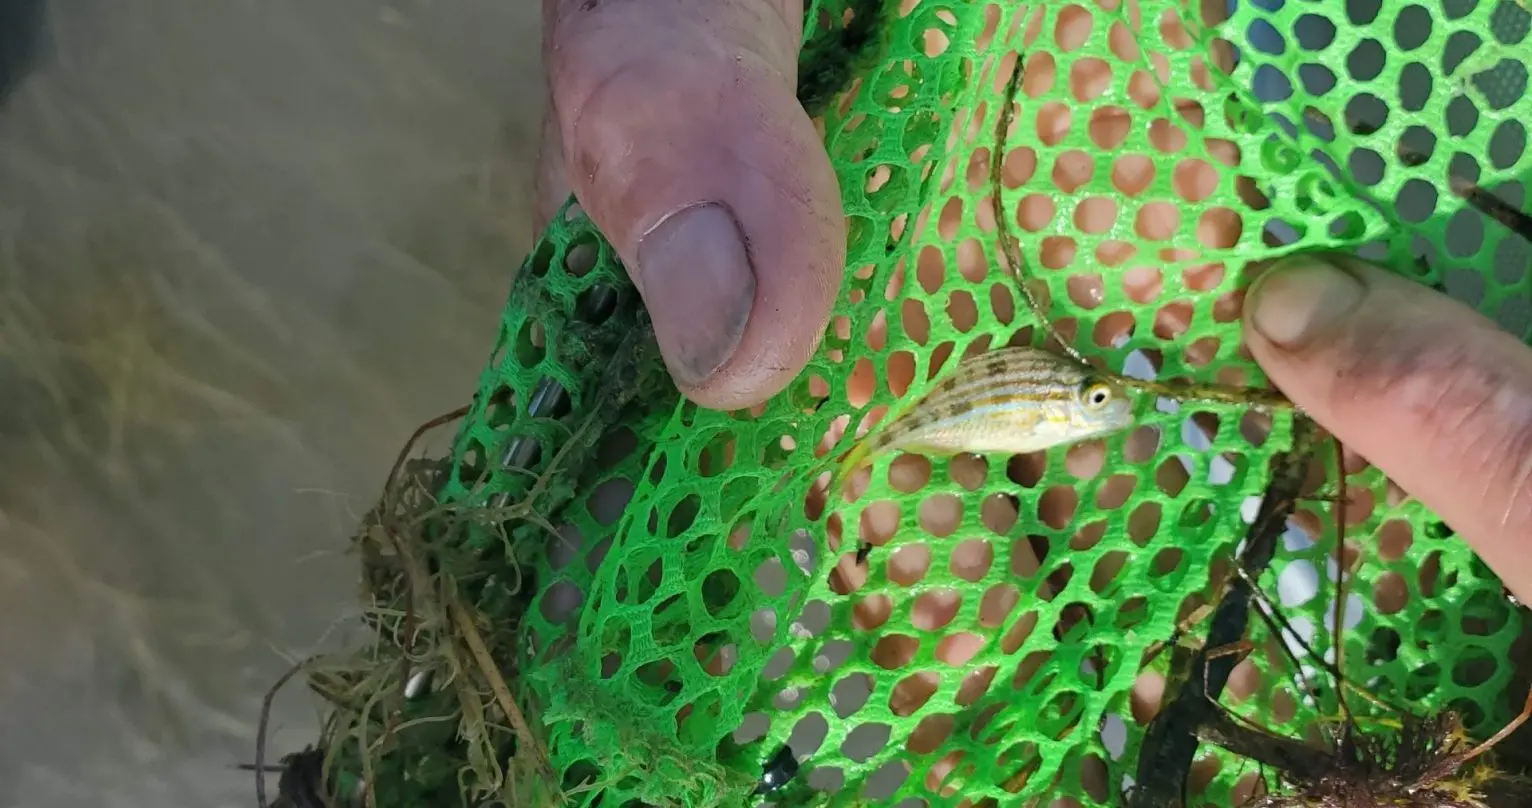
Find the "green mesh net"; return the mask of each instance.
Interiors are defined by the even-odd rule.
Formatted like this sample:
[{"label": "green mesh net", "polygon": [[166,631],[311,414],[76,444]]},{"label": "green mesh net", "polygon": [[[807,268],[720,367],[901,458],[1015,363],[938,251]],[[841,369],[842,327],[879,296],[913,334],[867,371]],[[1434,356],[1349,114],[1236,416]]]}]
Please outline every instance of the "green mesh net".
[{"label": "green mesh net", "polygon": [[[1524,339],[1532,333],[1528,243],[1505,212],[1525,205],[1530,13],[1516,1],[1261,0],[1233,5],[1145,0],[1020,3],[820,0],[807,13],[804,88],[839,177],[849,230],[846,277],[821,349],[787,390],[751,412],[706,412],[675,397],[645,335],[639,304],[614,253],[574,205],[546,231],[524,268],[457,448],[444,501],[480,505],[532,502],[509,529],[468,532],[480,560],[467,592],[491,619],[530,591],[532,601],[508,655],[569,804],[600,805],[1121,805],[1135,786],[1148,716],[1130,698],[1136,682],[1170,673],[1176,634],[1200,635],[1198,616],[1215,605],[1281,453],[1294,447],[1294,417],[1236,405],[1148,399],[1134,431],[1021,458],[882,456],[840,496],[825,495],[824,456],[847,449],[875,415],[925,387],[965,355],[1048,339],[1018,289],[1018,274],[1035,288],[1059,335],[1092,363],[1130,375],[1247,387],[1266,382],[1241,345],[1240,302],[1248,263],[1321,247],[1353,252],[1452,293]],[[1510,653],[1523,621],[1497,580],[1447,526],[1359,460],[1346,465],[1343,678],[1419,715],[1452,708],[1480,738],[1512,718]],[[1294,660],[1263,620],[1249,619],[1247,649],[1222,699],[1225,707],[1293,738],[1338,715],[1337,687],[1315,659],[1335,657],[1337,457],[1322,451],[1260,585],[1312,658]],[[1237,805],[1266,773],[1206,744],[1191,774],[1192,804]],[[1020,267],[1005,259],[1002,230],[1020,241]],[[996,135],[1020,63],[1009,131]],[[1352,698],[1361,723],[1388,713]],[[788,782],[754,796],[764,773]]]}]

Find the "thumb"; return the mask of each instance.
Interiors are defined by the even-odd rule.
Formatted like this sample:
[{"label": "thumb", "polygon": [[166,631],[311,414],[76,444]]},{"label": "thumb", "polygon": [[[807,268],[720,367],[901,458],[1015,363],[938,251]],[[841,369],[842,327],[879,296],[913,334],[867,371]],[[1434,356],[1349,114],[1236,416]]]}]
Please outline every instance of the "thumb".
[{"label": "thumb", "polygon": [[1380,468],[1407,492],[1435,511],[1464,538],[1518,596],[1532,595],[1532,358],[1532,350],[1456,300],[1352,258],[1309,255],[1282,261],[1257,281],[1247,297],[1245,335],[1252,353],[1277,386],[1343,442]]},{"label": "thumb", "polygon": [[795,97],[796,69],[802,18],[801,0],[544,0],[549,29],[545,42],[554,116],[568,177],[580,204],[616,248],[652,316],[656,337],[672,377],[686,395],[705,407],[734,408],[754,405],[780,390],[802,368],[822,337],[844,266],[845,228],[835,176],[816,130]]}]

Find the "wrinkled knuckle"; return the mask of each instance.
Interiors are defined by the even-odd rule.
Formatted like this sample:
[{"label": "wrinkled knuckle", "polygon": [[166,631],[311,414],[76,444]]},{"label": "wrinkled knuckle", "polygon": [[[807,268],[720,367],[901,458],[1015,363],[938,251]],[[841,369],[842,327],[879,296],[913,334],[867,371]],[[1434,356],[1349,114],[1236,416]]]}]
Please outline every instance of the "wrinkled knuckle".
[{"label": "wrinkled knuckle", "polygon": [[549,83],[555,106],[577,113],[606,94],[604,90],[625,75],[641,78],[639,56],[646,51],[641,45],[646,38],[632,31],[632,26],[594,16],[594,12],[587,12],[576,18],[570,14],[557,15],[550,22],[545,41],[545,59]]},{"label": "wrinkled knuckle", "polygon": [[1485,506],[1505,525],[1532,530],[1532,393],[1525,384],[1508,385],[1502,387],[1484,409],[1490,414],[1477,427],[1476,454],[1468,460],[1478,460],[1481,455],[1492,484],[1485,491]]},{"label": "wrinkled knuckle", "polygon": [[1400,440],[1425,442],[1441,448],[1442,456],[1453,461],[1443,471],[1451,474],[1450,469],[1481,470],[1492,485],[1485,490],[1486,506],[1504,508],[1512,496],[1531,502],[1523,491],[1532,457],[1532,381],[1515,377],[1508,370],[1452,347],[1435,347],[1394,362],[1372,360],[1373,384],[1356,386],[1372,407],[1397,407],[1420,432],[1398,436]]},{"label": "wrinkled knuckle", "polygon": [[1426,341],[1416,333],[1371,324],[1351,330],[1335,351],[1334,375],[1328,388],[1329,403],[1338,411],[1359,418],[1382,409],[1407,414],[1412,422],[1427,427],[1436,427],[1449,418],[1459,423],[1492,399],[1499,385],[1482,367],[1448,341]]},{"label": "wrinkled knuckle", "polygon": [[1496,479],[1505,480],[1505,486],[1497,498],[1498,502],[1492,505],[1504,525],[1512,527],[1521,532],[1532,529],[1532,422],[1523,422],[1510,436],[1505,451],[1499,455],[1499,466],[1496,470]]},{"label": "wrinkled knuckle", "polygon": [[1528,418],[1524,405],[1517,408],[1512,400],[1522,396],[1505,384],[1493,384],[1466,394],[1461,401],[1454,401],[1440,408],[1439,419],[1441,434],[1437,437],[1460,444],[1472,466],[1492,471],[1492,479],[1506,479],[1532,456],[1532,418]]},{"label": "wrinkled knuckle", "polygon": [[624,78],[633,76],[641,68],[631,56],[595,59],[582,56],[571,49],[556,55],[550,65],[554,104],[568,115],[567,121],[576,122],[592,114],[598,114],[606,99],[611,98],[615,88],[630,90],[624,86]]},{"label": "wrinkled knuckle", "polygon": [[1441,357],[1435,361],[1422,361],[1399,367],[1382,382],[1380,401],[1400,408],[1410,416],[1410,421],[1428,428],[1440,438],[1478,442],[1489,432],[1497,428],[1493,416],[1506,392],[1504,382],[1495,378],[1492,372],[1471,363],[1455,361],[1443,354],[1432,354]]}]

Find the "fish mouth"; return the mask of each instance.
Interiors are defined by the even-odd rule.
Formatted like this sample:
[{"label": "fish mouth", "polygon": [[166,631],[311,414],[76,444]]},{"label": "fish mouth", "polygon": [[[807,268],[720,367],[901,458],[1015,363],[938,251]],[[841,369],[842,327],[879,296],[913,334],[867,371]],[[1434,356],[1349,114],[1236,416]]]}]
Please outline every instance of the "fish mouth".
[{"label": "fish mouth", "polygon": [[1080,430],[1078,440],[1085,440],[1097,438],[1112,434],[1129,428],[1135,421],[1134,415],[1131,409],[1126,407],[1119,410],[1114,410],[1104,413],[1100,417],[1089,419],[1077,424],[1076,428]]}]

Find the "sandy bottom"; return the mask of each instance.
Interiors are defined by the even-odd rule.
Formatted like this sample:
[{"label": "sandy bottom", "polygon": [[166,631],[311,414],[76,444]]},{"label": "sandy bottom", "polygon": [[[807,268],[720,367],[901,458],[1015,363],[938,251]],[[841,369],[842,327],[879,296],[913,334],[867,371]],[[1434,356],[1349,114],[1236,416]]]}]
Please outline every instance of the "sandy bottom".
[{"label": "sandy bottom", "polygon": [[[542,102],[536,3],[493,0],[139,0],[53,0],[40,65],[0,111],[0,619],[0,805],[248,806],[254,799],[251,776],[232,767],[251,760],[260,696],[292,659],[343,639],[334,627],[356,612],[355,564],[342,553],[350,529],[379,487],[393,453],[414,425],[465,400],[490,348],[500,303],[531,238],[531,176]],[[273,755],[314,740],[318,705],[296,687],[278,702]]]}]

